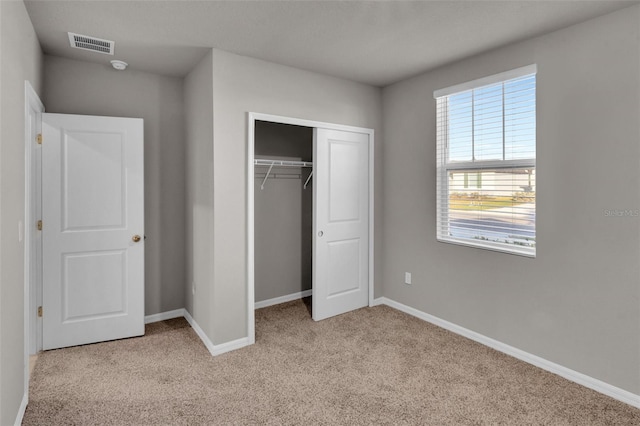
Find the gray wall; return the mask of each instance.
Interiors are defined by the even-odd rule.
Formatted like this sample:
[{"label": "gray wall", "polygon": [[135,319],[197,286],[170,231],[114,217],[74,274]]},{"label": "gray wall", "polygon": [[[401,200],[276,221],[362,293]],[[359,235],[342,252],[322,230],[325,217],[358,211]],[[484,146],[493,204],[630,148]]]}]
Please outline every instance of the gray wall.
[{"label": "gray wall", "polygon": [[[384,243],[383,261],[384,296],[639,395],[640,391],[640,219],[636,217],[606,217],[606,209],[640,209],[640,131],[638,123],[640,115],[640,5],[565,29],[474,57],[387,87],[383,90],[384,112]],[[537,255],[534,259],[436,242],[436,114],[433,90],[537,62]],[[403,284],[404,271],[413,272],[413,286]]]},{"label": "gray wall", "polygon": [[[261,184],[269,167],[255,167],[254,194],[255,288],[255,301],[257,302],[312,289],[312,179],[305,190],[303,186],[312,169],[308,168],[273,168],[269,178],[261,190]],[[313,128],[257,121],[255,128],[255,158],[278,158],[288,160],[312,161],[313,139]]]},{"label": "gray wall", "polygon": [[212,275],[213,206],[213,84],[212,55],[210,51],[184,80],[185,116],[186,168],[187,189],[186,204],[186,253],[187,269],[186,308],[202,328],[207,335],[211,336],[212,330],[210,321],[212,301],[212,290],[209,284]]},{"label": "gray wall", "polygon": [[2,2],[0,4],[0,61],[2,65],[0,87],[0,264],[0,425],[14,424],[24,393],[24,355],[24,242],[18,241],[18,222],[24,222],[25,166],[25,144],[24,140],[25,116],[25,80],[29,80],[35,91],[41,95],[42,53],[23,2]]},{"label": "gray wall", "polygon": [[[202,241],[193,250],[212,253],[212,274],[202,277],[206,282],[196,284],[196,294],[201,286],[207,286],[212,302],[208,307],[210,318],[201,318],[197,311],[194,318],[216,345],[247,336],[247,315],[246,178],[247,112],[251,111],[372,128],[376,130],[376,245],[377,294],[381,295],[380,266],[382,177],[381,134],[382,110],[380,89],[289,67],[219,51],[213,49],[213,179],[209,180],[207,192],[213,194],[213,213],[206,212],[213,221],[213,237],[211,241]],[[210,173],[211,169],[206,165],[194,173]],[[210,140],[195,141],[200,144],[210,144]],[[190,265],[195,257],[193,253],[187,261]]]},{"label": "gray wall", "polygon": [[89,115],[135,117],[144,119],[145,203],[145,314],[148,315],[184,307],[185,265],[185,151],[184,144],[182,79],[141,72],[131,69],[121,72],[105,65],[72,60],[46,55],[44,65],[44,102],[47,112]]}]

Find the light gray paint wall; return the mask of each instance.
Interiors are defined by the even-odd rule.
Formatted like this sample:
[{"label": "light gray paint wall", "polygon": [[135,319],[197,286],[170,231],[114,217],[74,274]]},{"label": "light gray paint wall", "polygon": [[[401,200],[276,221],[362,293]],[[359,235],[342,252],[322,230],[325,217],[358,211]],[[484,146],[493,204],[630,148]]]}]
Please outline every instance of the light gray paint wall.
[{"label": "light gray paint wall", "polygon": [[[640,395],[640,217],[605,217],[605,209],[640,209],[640,128],[640,5],[457,63],[384,88],[384,121],[384,296],[631,392]],[[436,114],[433,90],[537,62],[537,259],[528,258],[436,242]],[[413,272],[413,286],[403,284],[404,271]]]},{"label": "light gray paint wall", "polygon": [[107,65],[84,62],[46,55],[44,65],[44,102],[47,112],[88,115],[132,117],[144,118],[145,205],[145,314],[149,315],[184,307],[185,267],[185,151],[184,144],[182,79],[153,74],[130,69],[120,72]]},{"label": "light gray paint wall", "polygon": [[213,274],[212,264],[213,256],[213,189],[213,86],[212,55],[210,51],[184,80],[186,147],[186,173],[187,185],[186,208],[186,257],[187,267],[186,308],[208,336],[213,335],[210,321],[213,289],[209,282]]},{"label": "light gray paint wall", "polygon": [[29,80],[37,94],[41,94],[42,64],[42,52],[23,2],[4,2],[0,3],[0,62],[2,66],[0,79],[0,267],[0,425],[14,424],[24,393],[24,360],[24,242],[18,241],[18,221],[24,222],[25,167],[25,145],[24,141],[25,117],[25,80]]},{"label": "light gray paint wall", "polygon": [[[233,54],[213,49],[214,129],[213,157],[214,161],[213,192],[214,199],[213,260],[213,274],[205,285],[210,286],[213,300],[210,322],[213,333],[209,335],[215,345],[247,336],[246,211],[246,176],[247,112],[251,111],[376,129],[376,242],[377,246],[376,259],[380,260],[381,234],[381,159],[381,128],[382,116],[381,91],[377,88]],[[376,265],[378,296],[381,289],[379,261]]]},{"label": "light gray paint wall", "polygon": [[[254,180],[255,254],[255,301],[257,302],[312,289],[312,192],[313,178],[306,189],[302,188],[312,168],[273,168],[269,178],[261,190],[261,184],[268,167],[255,167],[256,176]],[[313,161],[313,128],[257,121],[255,128],[255,158],[277,158],[291,160]],[[286,176],[301,176],[298,178],[273,178],[275,174]]]}]

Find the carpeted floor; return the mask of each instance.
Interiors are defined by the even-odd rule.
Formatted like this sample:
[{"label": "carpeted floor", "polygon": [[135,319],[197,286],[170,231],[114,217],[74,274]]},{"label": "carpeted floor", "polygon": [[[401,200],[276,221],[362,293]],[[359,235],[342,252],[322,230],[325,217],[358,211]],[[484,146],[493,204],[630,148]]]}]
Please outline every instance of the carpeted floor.
[{"label": "carpeted floor", "polygon": [[345,425],[477,425],[481,424],[526,425],[640,425],[640,411],[542,370],[385,306],[366,308],[316,323],[310,319],[308,302],[296,301],[256,311],[256,345],[213,358],[183,318],[147,325],[147,334],[143,337],[45,352],[38,359],[32,378],[29,403],[23,425],[224,425],[228,424]]}]

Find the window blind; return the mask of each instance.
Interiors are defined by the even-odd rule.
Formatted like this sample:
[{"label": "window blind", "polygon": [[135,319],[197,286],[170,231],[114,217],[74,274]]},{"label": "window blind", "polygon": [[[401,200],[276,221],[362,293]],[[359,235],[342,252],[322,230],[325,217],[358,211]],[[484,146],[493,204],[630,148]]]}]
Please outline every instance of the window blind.
[{"label": "window blind", "polygon": [[536,171],[536,86],[535,66],[530,66],[453,87],[461,90],[444,89],[434,93],[437,105],[437,238],[441,241],[468,245],[535,257]]}]

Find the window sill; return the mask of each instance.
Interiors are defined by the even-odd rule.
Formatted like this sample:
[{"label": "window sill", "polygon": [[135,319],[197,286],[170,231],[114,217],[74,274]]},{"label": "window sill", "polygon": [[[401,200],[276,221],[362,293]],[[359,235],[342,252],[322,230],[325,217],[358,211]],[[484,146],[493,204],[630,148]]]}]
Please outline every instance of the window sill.
[{"label": "window sill", "polygon": [[440,242],[475,248],[483,249],[508,254],[521,256],[531,258],[536,258],[536,248],[532,248],[515,246],[508,246],[504,244],[487,241],[473,241],[468,239],[464,239],[447,237],[438,237],[436,241]]}]

